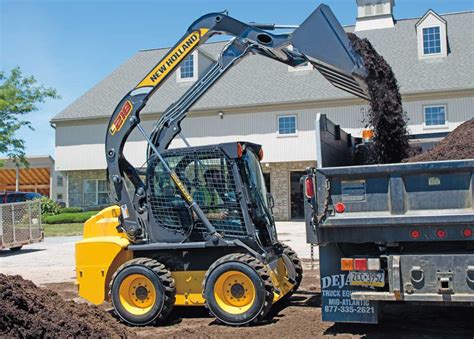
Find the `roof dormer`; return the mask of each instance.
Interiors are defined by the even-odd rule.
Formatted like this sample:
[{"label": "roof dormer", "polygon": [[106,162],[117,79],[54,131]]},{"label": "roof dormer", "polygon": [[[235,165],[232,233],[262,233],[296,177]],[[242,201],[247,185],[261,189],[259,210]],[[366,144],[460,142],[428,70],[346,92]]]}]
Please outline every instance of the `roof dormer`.
[{"label": "roof dormer", "polygon": [[443,57],[447,57],[447,27],[446,20],[430,9],[425,14],[416,24],[418,52],[419,59],[429,59]]},{"label": "roof dormer", "polygon": [[390,28],[394,27],[393,10],[394,5],[395,7],[395,0],[356,0],[358,9],[358,13],[356,21],[355,31],[361,31],[379,29],[386,28]]}]

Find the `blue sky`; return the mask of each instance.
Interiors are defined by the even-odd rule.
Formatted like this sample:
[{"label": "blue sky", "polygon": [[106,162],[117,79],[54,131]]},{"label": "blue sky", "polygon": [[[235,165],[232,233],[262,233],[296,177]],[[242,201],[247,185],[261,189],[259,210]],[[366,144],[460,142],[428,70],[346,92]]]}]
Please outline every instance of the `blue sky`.
[{"label": "blue sky", "polygon": [[[242,21],[268,22],[286,24],[297,24],[303,21],[320,2],[303,0],[242,0],[236,1],[210,0],[206,1],[190,0],[158,1],[143,0],[0,0],[0,65],[5,72],[18,65],[27,75],[34,75],[39,82],[57,89],[62,99],[48,102],[42,105],[39,110],[28,115],[36,130],[32,132],[26,129],[19,132],[26,141],[28,155],[54,155],[54,131],[49,124],[50,119],[110,73],[139,50],[174,45],[193,21],[203,14],[227,9],[229,14]],[[440,13],[474,10],[474,0],[396,0],[395,19],[420,17],[430,8]],[[326,0],[342,24],[346,25],[355,24],[356,10],[355,0]]]}]

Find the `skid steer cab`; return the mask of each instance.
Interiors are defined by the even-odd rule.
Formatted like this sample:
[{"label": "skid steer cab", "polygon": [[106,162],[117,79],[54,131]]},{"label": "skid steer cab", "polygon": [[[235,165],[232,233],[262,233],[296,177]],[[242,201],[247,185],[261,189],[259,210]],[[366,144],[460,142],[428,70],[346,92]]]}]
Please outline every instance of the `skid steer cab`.
[{"label": "skid steer cab", "polygon": [[[299,26],[283,26],[268,24],[245,24],[223,13],[207,14],[195,21],[182,38],[144,78],[120,101],[112,115],[106,131],[105,154],[109,181],[116,196],[116,205],[103,210],[85,223],[84,238],[76,244],[76,269],[80,296],[96,304],[110,300],[118,317],[131,325],[144,325],[164,320],[175,306],[197,306],[206,305],[212,315],[225,324],[242,325],[263,320],[273,303],[286,301],[297,290],[302,278],[302,265],[294,251],[278,241],[272,211],[271,197],[266,190],[260,161],[264,155],[261,146],[247,142],[235,142],[209,146],[191,147],[181,130],[181,123],[192,106],[233,66],[246,56],[257,54],[294,67],[308,62],[335,86],[362,98],[367,98],[366,71],[360,56],[355,53],[345,32],[329,8],[322,4]],[[195,83],[174,103],[166,109],[149,135],[140,124],[140,112],[151,97],[189,54],[208,39],[217,33],[233,36],[223,49],[219,57]],[[148,144],[146,152],[147,168],[144,174],[129,163],[123,152],[128,137],[136,127]],[[187,147],[179,149],[168,148],[178,134]],[[273,34],[268,31],[284,28],[287,33]]]},{"label": "skid steer cab", "polygon": [[[208,146],[167,150],[162,153],[162,160],[152,156],[147,169],[147,196],[150,203],[148,235],[149,242],[134,245],[120,229],[122,216],[120,207],[114,206],[107,208],[86,222],[83,240],[76,244],[77,274],[80,295],[97,305],[110,299],[119,317],[132,325],[143,325],[166,318],[174,306],[206,306],[216,318],[227,324],[240,325],[263,319],[274,302],[288,300],[302,280],[302,264],[292,249],[278,242],[270,203],[271,199],[266,189],[260,162],[263,156],[263,149],[257,144],[239,142]],[[206,228],[186,202],[166,170],[165,163],[172,169],[194,201],[199,205],[220,236],[216,239],[208,236]]]}]

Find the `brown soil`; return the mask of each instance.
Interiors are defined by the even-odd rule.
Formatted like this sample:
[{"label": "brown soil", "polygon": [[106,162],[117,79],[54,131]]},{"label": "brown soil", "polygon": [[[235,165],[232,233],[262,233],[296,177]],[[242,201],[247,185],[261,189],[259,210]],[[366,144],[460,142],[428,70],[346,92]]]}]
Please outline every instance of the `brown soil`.
[{"label": "brown soil", "polygon": [[[175,308],[167,322],[163,325],[155,327],[130,328],[139,337],[195,337],[206,338],[210,337],[265,338],[318,338],[326,336],[332,336],[348,338],[358,338],[403,337],[414,338],[425,337],[434,338],[461,337],[472,338],[474,334],[474,324],[472,320],[473,308],[459,307],[437,307],[389,304],[383,308],[379,325],[351,324],[335,324],[321,321],[319,273],[318,265],[312,270],[306,261],[303,281],[299,290],[287,305],[276,305],[272,310],[266,323],[257,326],[239,327],[231,327],[218,324],[207,312],[203,307],[188,308],[180,307]],[[71,297],[72,283],[63,284],[48,284],[47,288],[58,288],[58,293],[67,297]],[[118,321],[114,319],[108,324],[112,325]],[[110,304],[105,304],[103,308],[110,308]]]},{"label": "brown soil", "polygon": [[365,154],[361,157],[365,163],[395,163],[399,162],[406,157],[409,149],[406,116],[403,110],[401,96],[396,78],[390,66],[383,57],[379,55],[367,39],[361,39],[352,33],[348,33],[349,38],[355,51],[361,55],[368,74],[366,81],[368,86],[370,101],[370,108],[365,118],[368,127],[372,127],[374,131],[373,148],[364,151],[369,152],[373,155]]},{"label": "brown soil", "polygon": [[432,161],[463,159],[474,159],[474,118],[465,122],[459,126],[433,148],[427,152],[411,157],[405,161],[409,162]]},{"label": "brown soil", "polygon": [[79,304],[72,301],[66,301],[54,291],[37,287],[33,282],[26,280],[19,276],[7,276],[0,273],[0,336],[13,337],[53,337],[102,336],[113,337],[134,335],[129,329],[115,320],[111,315],[97,307],[85,304]]}]

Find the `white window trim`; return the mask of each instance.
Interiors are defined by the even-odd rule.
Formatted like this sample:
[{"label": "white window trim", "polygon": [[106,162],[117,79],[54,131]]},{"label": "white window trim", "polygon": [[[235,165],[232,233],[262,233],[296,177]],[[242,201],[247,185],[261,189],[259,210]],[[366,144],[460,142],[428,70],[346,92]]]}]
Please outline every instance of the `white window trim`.
[{"label": "white window trim", "polygon": [[[442,38],[443,40],[442,33],[442,29],[441,25],[433,25],[431,26],[421,27],[421,41],[422,45],[421,48],[421,52],[423,57],[429,57],[434,56],[432,57],[443,55],[443,49]],[[434,28],[437,27],[439,28],[440,42],[440,52],[438,53],[425,53],[424,50],[424,37],[423,30],[426,29],[430,28]]]},{"label": "white window trim", "polygon": [[[83,187],[82,198],[82,202],[84,205],[85,201],[85,194],[86,194],[84,186],[85,186],[85,181],[95,181],[95,188],[96,186],[95,195],[95,200],[93,203],[96,205],[98,205],[98,198],[99,194],[98,187],[98,181],[107,181],[107,179],[83,179],[82,183]],[[106,193],[109,193],[107,189],[107,191]],[[105,192],[99,192],[101,193],[105,193]]]},{"label": "white window trim", "polygon": [[[423,129],[426,130],[430,130],[449,129],[448,118],[447,104],[431,104],[429,105],[424,105],[422,109],[423,109]],[[445,115],[445,123],[442,125],[426,125],[426,108],[432,108],[434,107],[444,107]]]},{"label": "white window trim", "polygon": [[[278,115],[277,118],[277,127],[276,134],[277,132],[277,137],[281,138],[290,137],[294,137],[298,135],[298,118],[297,114],[285,114],[283,115]],[[279,119],[285,117],[294,117],[295,119],[295,133],[287,134],[280,134],[279,131]]]},{"label": "white window trim", "polygon": [[198,52],[197,50],[192,53],[189,55],[193,55],[193,77],[187,78],[182,78],[181,75],[181,66],[178,68],[176,74],[177,74],[176,77],[178,83],[193,82],[197,80],[198,78]]},{"label": "white window trim", "polygon": [[[292,67],[294,66],[288,66],[288,71],[292,72],[297,71],[302,71],[313,70],[313,68],[312,64],[308,61],[307,65],[303,65]],[[290,45],[286,48],[289,50],[293,50],[293,46],[291,45]]]},{"label": "white window trim", "polygon": [[[58,175],[56,178],[56,187],[64,187],[64,178],[62,176]],[[61,180],[61,185],[60,183]]]}]

